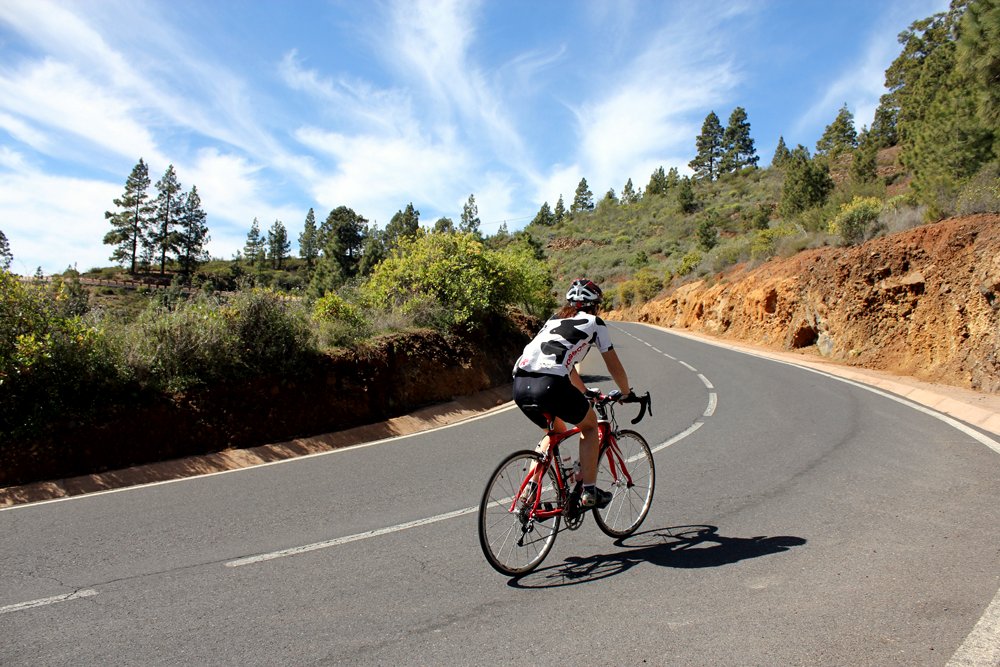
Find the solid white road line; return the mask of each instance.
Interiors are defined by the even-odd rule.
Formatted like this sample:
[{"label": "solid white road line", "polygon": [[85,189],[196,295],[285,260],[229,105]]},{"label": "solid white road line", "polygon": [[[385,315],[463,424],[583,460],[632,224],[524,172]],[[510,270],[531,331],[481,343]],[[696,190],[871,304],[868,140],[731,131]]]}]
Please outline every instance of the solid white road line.
[{"label": "solid white road line", "polygon": [[946,667],[994,667],[1000,664],[1000,622],[1000,590],[997,595],[987,608],[980,620],[957,651],[947,663]]},{"label": "solid white road line", "polygon": [[478,506],[454,511],[397,525],[315,543],[268,553],[246,557],[225,563],[226,567],[237,567],[333,547],[348,543],[434,523],[469,514],[478,510]]},{"label": "solid white road line", "polygon": [[40,599],[0,607],[0,615],[63,602],[94,596],[98,594],[94,589],[84,589],[71,593]]}]

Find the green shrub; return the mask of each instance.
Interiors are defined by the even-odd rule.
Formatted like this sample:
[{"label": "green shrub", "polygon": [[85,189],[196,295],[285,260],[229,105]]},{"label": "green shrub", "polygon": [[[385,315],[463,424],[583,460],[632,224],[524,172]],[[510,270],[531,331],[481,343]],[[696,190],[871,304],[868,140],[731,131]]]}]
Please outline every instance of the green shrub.
[{"label": "green shrub", "polygon": [[232,297],[224,310],[224,314],[238,346],[239,363],[251,372],[264,373],[273,373],[296,367],[316,352],[312,339],[307,316],[302,302],[289,299],[272,290],[255,289],[240,291]]},{"label": "green shrub", "polygon": [[346,347],[372,335],[371,327],[359,306],[348,301],[335,292],[329,292],[314,303],[312,311],[313,324],[316,330],[321,348]]},{"label": "green shrub", "polygon": [[316,320],[328,322],[340,321],[350,324],[359,325],[363,323],[364,319],[359,308],[353,304],[349,303],[335,292],[329,292],[314,303],[311,316]]},{"label": "green shrub", "polygon": [[6,271],[0,271],[0,440],[30,432],[55,416],[70,416],[92,409],[101,392],[120,383],[118,372],[101,331],[76,315],[67,316],[57,298],[43,286],[25,284]]},{"label": "green shrub", "polygon": [[962,188],[958,195],[956,207],[958,215],[969,215],[979,213],[1000,213],[1000,163],[996,162],[987,165],[966,184]]},{"label": "green shrub", "polygon": [[132,323],[115,330],[113,334],[118,352],[129,374],[142,385],[171,392],[180,392],[192,386],[223,378],[233,372],[238,348],[232,332],[218,304],[204,298],[177,304],[172,308],[153,303]]},{"label": "green shrub", "polygon": [[830,222],[829,229],[830,233],[841,237],[843,241],[850,244],[860,242],[872,237],[879,229],[878,223],[883,207],[882,200],[872,197],[855,197],[852,201],[842,206],[837,216]]},{"label": "green shrub", "polygon": [[700,264],[703,258],[703,256],[701,252],[697,250],[691,250],[683,256],[676,272],[678,276],[683,276],[687,275],[696,269]]},{"label": "green shrub", "polygon": [[472,234],[419,234],[414,238],[404,240],[391,256],[379,264],[362,290],[373,305],[387,311],[398,310],[441,328],[453,326],[470,326],[484,321],[491,315],[503,313],[509,305],[522,305],[530,312],[545,311],[551,308],[550,279],[545,265],[535,259],[531,249],[514,244],[500,251],[487,250]]},{"label": "green shrub", "polygon": [[649,268],[643,268],[638,271],[634,279],[636,296],[643,301],[647,302],[651,300],[659,294],[663,287],[663,282],[656,272]]}]

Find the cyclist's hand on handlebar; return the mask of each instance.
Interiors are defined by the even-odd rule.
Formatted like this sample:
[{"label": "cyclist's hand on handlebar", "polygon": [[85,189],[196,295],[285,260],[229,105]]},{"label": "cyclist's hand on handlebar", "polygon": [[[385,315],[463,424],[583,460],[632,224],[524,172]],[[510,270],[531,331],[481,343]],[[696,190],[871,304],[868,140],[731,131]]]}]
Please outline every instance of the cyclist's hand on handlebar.
[{"label": "cyclist's hand on handlebar", "polygon": [[600,388],[587,388],[584,394],[589,398],[597,398],[601,396],[601,392]]}]

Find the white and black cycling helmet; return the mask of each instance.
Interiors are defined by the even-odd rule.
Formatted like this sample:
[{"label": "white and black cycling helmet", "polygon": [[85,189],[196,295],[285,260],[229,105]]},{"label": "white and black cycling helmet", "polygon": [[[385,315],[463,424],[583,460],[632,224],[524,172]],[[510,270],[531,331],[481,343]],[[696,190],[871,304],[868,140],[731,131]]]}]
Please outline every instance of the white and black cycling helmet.
[{"label": "white and black cycling helmet", "polygon": [[591,280],[585,278],[581,278],[573,281],[566,295],[566,300],[580,309],[597,306],[602,300],[603,294],[600,288]]}]

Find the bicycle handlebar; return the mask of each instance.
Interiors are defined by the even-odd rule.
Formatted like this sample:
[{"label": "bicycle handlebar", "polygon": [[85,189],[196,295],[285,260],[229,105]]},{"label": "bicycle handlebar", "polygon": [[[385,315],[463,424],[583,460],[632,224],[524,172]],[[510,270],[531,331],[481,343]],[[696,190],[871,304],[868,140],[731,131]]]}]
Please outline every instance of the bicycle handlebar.
[{"label": "bicycle handlebar", "polygon": [[647,411],[647,409],[651,417],[653,413],[651,406],[651,400],[650,393],[647,391],[643,396],[636,396],[634,393],[629,396],[622,399],[623,404],[624,403],[640,402],[640,411],[638,416],[630,422],[634,425],[638,423],[644,418]]},{"label": "bicycle handlebar", "polygon": [[603,406],[613,402],[618,403],[640,403],[640,411],[637,417],[631,420],[632,425],[638,424],[646,415],[647,410],[651,417],[653,414],[650,394],[648,391],[643,395],[639,396],[632,393],[626,396],[616,389],[608,394],[604,394],[597,388],[588,388],[584,394],[597,405]]}]

